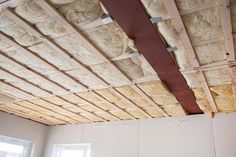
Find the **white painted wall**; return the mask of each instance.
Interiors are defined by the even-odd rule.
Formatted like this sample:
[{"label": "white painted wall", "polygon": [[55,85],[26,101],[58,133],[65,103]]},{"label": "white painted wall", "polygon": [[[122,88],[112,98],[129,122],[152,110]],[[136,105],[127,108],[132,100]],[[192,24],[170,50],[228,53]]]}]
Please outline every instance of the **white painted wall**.
[{"label": "white painted wall", "polygon": [[92,151],[92,157],[169,157],[236,157],[236,113],[232,114],[218,114],[213,120],[207,116],[203,115],[199,115],[176,118],[171,118],[155,119],[136,121],[116,122],[95,124],[60,126],[55,126],[50,128],[48,141],[46,150],[45,151],[45,157],[51,157],[52,149],[54,144],[86,143],[91,143]]},{"label": "white painted wall", "polygon": [[47,135],[48,127],[44,125],[28,120],[11,115],[6,113],[0,112],[0,135],[2,135],[17,138],[26,140],[34,142],[34,148],[33,157],[42,157],[45,146],[45,142]]}]

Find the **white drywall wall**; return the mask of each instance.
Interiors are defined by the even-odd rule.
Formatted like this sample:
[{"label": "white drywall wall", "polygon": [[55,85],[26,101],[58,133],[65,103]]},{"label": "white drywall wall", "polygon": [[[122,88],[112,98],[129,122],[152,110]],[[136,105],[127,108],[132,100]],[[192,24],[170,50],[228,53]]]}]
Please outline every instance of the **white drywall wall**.
[{"label": "white drywall wall", "polygon": [[236,113],[232,114],[225,115],[219,116],[218,116],[214,119],[213,120],[214,137],[214,140],[216,148],[216,157],[236,157]]},{"label": "white drywall wall", "polygon": [[45,157],[51,157],[52,149],[54,144],[86,143],[91,143],[92,153],[92,157],[161,157],[236,157],[236,151],[235,147],[236,143],[236,113],[230,114],[218,114],[213,120],[209,117],[205,115],[198,115],[175,118],[154,119],[137,121],[115,122],[94,124],[78,125],[58,126],[50,127],[49,132],[49,136],[47,146],[45,152]]},{"label": "white drywall wall", "polygon": [[28,120],[15,116],[11,115],[6,113],[0,112],[0,135],[2,135],[17,138],[26,140],[34,142],[34,148],[33,157],[42,157],[45,146],[45,142],[47,135],[48,127],[44,125]]}]

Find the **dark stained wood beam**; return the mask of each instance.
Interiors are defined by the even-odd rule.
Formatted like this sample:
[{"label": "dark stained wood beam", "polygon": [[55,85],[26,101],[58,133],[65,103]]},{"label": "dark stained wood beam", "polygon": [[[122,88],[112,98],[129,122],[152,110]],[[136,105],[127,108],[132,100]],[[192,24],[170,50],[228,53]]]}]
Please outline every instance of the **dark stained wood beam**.
[{"label": "dark stained wood beam", "polygon": [[129,38],[133,39],[138,51],[142,53],[147,60],[158,74],[159,78],[163,81],[169,90],[177,99],[188,114],[198,114],[203,113],[199,107],[196,102],[196,99],[192,91],[188,86],[186,81],[183,76],[180,72],[178,66],[173,59],[169,53],[157,30],[151,22],[148,14],[143,6],[139,0],[101,0],[101,1],[109,13],[125,32]]}]

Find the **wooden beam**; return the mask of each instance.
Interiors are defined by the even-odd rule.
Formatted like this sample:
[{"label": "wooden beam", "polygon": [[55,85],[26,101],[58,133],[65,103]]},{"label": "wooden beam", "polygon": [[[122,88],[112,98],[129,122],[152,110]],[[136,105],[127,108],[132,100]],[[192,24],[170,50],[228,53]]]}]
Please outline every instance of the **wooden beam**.
[{"label": "wooden beam", "polygon": [[[60,109],[61,112],[66,112],[65,113],[65,114],[63,113],[63,114],[57,111],[55,111],[55,113],[59,113],[59,114],[67,117],[74,120],[79,121],[79,123],[93,122],[91,120],[86,117],[85,117],[82,115],[74,112],[62,106],[61,106],[55,102],[51,102],[45,99],[45,98],[43,99],[42,97],[42,100],[54,106],[56,106],[54,107]],[[70,103],[71,106],[75,106],[74,105]],[[69,113],[71,115],[68,115]],[[66,114],[67,112],[68,114]],[[82,119],[84,120],[81,120]]]},{"label": "wooden beam", "polygon": [[80,62],[74,58],[71,57],[68,52],[67,52],[58,45],[53,41],[51,40],[46,36],[38,31],[30,24],[21,18],[12,11],[13,10],[8,9],[5,11],[7,16],[13,20],[15,22],[24,28],[31,34],[35,36],[41,40],[42,42],[46,43],[67,60],[72,63],[82,71],[87,74],[92,76],[97,79],[102,86],[106,86],[109,85],[96,74],[90,70],[89,69],[89,68],[84,65]]},{"label": "wooden beam", "polygon": [[129,104],[130,104],[136,109],[142,113],[144,115],[149,118],[151,118],[153,117],[149,114],[143,109],[130,100],[126,97],[124,97],[126,96],[120,93],[120,92],[115,89],[111,89],[112,92],[114,93],[123,100]]},{"label": "wooden beam", "polygon": [[30,116],[22,112],[16,111],[12,109],[7,108],[3,106],[0,106],[0,111],[6,112],[7,113],[12,114],[19,117],[24,118],[28,120],[30,120],[34,121],[38,123],[49,125],[57,125],[53,122],[50,122],[41,118],[33,117],[35,116]]},{"label": "wooden beam", "polygon": [[[176,5],[174,1],[172,0],[162,0],[162,1],[168,12],[172,18],[172,23],[174,26],[179,35],[186,50],[188,59],[190,60],[193,69],[199,69],[200,65],[197,59],[197,57],[193,48],[182,20]],[[218,112],[217,108],[212,95],[208,86],[207,81],[201,70],[198,74],[199,78],[200,79],[202,83],[202,87],[205,93],[210,104],[211,108],[213,112]]]},{"label": "wooden beam", "polygon": [[77,94],[75,94],[76,96],[83,100],[85,100],[83,101],[90,105],[94,107],[98,110],[100,110],[101,113],[105,113],[112,117],[116,120],[122,120],[120,118],[113,114],[108,111],[107,111],[93,103],[83,98]]},{"label": "wooden beam", "polygon": [[[70,32],[74,32],[74,34],[79,41],[84,45],[92,52],[93,52],[99,57],[109,64],[109,66],[113,69],[115,73],[119,74],[127,84],[131,84],[132,82],[125,74],[111,62],[108,58],[104,56],[102,52],[94,45],[80,32],[71,24],[68,21],[60,12],[58,12],[56,8],[55,8],[49,3],[44,0],[35,0],[35,4],[36,3],[43,8],[48,14],[56,19],[60,24],[64,26],[65,29]],[[165,113],[165,111],[160,108],[159,105],[154,102],[152,103],[155,103],[158,108],[163,111],[160,113]],[[142,91],[136,88],[134,89],[137,90],[140,92],[142,92]]]},{"label": "wooden beam", "polygon": [[104,56],[102,52],[91,42],[76,28],[71,24],[69,22],[59,11],[48,2],[47,2],[44,0],[35,0],[34,2],[38,4],[41,7],[51,16],[58,22],[69,32],[73,32],[73,35],[79,40],[81,44],[86,46],[86,48],[95,54],[105,62],[109,64],[114,71],[115,72],[121,76],[122,76],[123,80],[127,82],[127,83],[130,82],[130,81],[125,74],[118,69],[108,58]]},{"label": "wooden beam", "polygon": [[[119,111],[123,112],[128,115],[133,119],[136,119],[138,117],[135,117],[124,109],[123,109],[117,105],[116,105],[113,103],[112,103],[106,98],[99,94],[95,92],[92,93],[92,94],[102,99],[107,103],[108,103],[113,106]],[[147,117],[151,118],[153,117],[149,116]],[[110,90],[115,91],[113,89]]]},{"label": "wooden beam", "polygon": [[[9,43],[14,47],[18,49],[23,52],[31,58],[46,65],[57,72],[58,73],[66,78],[71,82],[73,82],[73,84],[78,84],[78,85],[83,91],[87,91],[87,87],[80,83],[76,80],[72,79],[73,78],[64,73],[59,70],[55,67],[50,64],[49,64],[44,60],[40,58],[29,50],[23,47],[14,41],[4,34],[0,32],[0,38],[2,39],[8,43]],[[69,88],[68,90],[70,90]]]},{"label": "wooden beam", "polygon": [[[61,124],[65,124],[69,122],[62,120],[64,119],[59,119],[47,114],[41,112],[37,112],[39,111],[35,109],[38,108],[36,109],[41,108],[42,112],[44,110],[49,111],[51,110],[49,110],[42,107],[36,105],[29,102],[24,102],[23,103],[26,103],[25,105],[22,105],[22,103],[22,102],[18,102],[19,103],[14,103],[17,105],[27,109],[38,113],[38,114],[42,115],[42,117],[48,116],[52,118],[51,119],[54,121],[52,122],[57,121],[58,121],[60,125]],[[37,107],[33,108],[34,107],[29,107],[29,105],[35,106],[34,105]],[[29,103],[28,106],[27,103]],[[56,112],[50,111],[53,112],[54,113]],[[58,124],[58,123],[55,123],[57,124]],[[50,120],[49,121],[50,123]]]},{"label": "wooden beam", "polygon": [[150,97],[145,93],[137,86],[131,85],[132,89],[134,89],[134,91],[135,91],[139,94],[144,98],[148,100],[147,101],[153,106],[156,107],[157,110],[166,117],[167,117],[171,116],[159,106],[161,105],[159,105],[153,100],[152,99],[151,97]]},{"label": "wooden beam", "polygon": [[228,62],[232,62],[235,63],[235,58],[234,45],[232,29],[231,16],[229,0],[218,0],[220,13],[221,24],[222,26],[224,36],[224,40],[225,46],[227,57]]},{"label": "wooden beam", "polygon": [[[11,87],[16,89],[17,90],[26,94],[28,94],[34,97],[35,97],[35,95],[26,91],[15,86],[9,83],[3,82],[1,81],[0,83],[3,83]],[[65,110],[66,112],[70,113],[76,117],[81,118],[83,118],[88,121],[91,121],[87,119],[87,118],[80,115],[77,115],[77,114],[70,111],[68,110],[60,107],[58,108],[61,108],[61,110]],[[82,121],[79,121],[76,119],[72,117],[66,116],[67,117],[73,120],[78,122],[79,123]],[[59,114],[65,116],[65,115],[58,113]],[[51,104],[53,103],[49,102],[47,103],[51,103]],[[57,105],[54,106],[57,106],[58,107]]]},{"label": "wooden beam", "polygon": [[[7,76],[14,78],[12,79],[19,81],[17,82],[22,82],[28,86],[34,86],[36,88],[41,89],[39,90],[43,91],[49,95],[45,97],[48,97],[50,94],[50,92],[40,87],[33,83],[26,80],[11,73],[6,70],[5,70],[0,67],[0,74],[3,73],[9,75]],[[100,117],[97,115],[95,115],[92,113],[83,109],[76,105],[72,103],[67,101],[67,102],[71,104],[71,106],[74,106],[80,108],[80,110],[81,110],[86,114],[93,114],[94,116],[104,120],[104,119]],[[59,96],[55,96],[59,99],[63,99],[65,102],[66,100]],[[85,116],[84,118],[86,118]]]},{"label": "wooden beam", "polygon": [[192,69],[180,70],[182,74],[188,74],[197,72],[202,71],[216,70],[217,69],[227,68],[233,65],[231,64],[230,64],[225,60],[221,61],[219,61],[210,63],[203,65],[202,65],[197,69],[196,70]]},{"label": "wooden beam", "polygon": [[[4,90],[4,88],[7,88],[8,90],[15,91],[18,93],[21,93],[19,94],[23,96],[21,97],[22,96],[13,95],[13,97],[18,97],[16,98],[23,99],[25,97],[29,98],[33,98],[34,96],[30,93],[25,92],[20,89],[16,88],[14,88],[16,87],[12,85],[3,81],[4,80],[0,80],[0,87],[1,87],[0,89],[1,93],[6,93]],[[12,93],[8,93],[6,94],[12,95]]]},{"label": "wooden beam", "polygon": [[[224,43],[227,56],[227,60],[229,63],[230,64],[235,64],[236,59],[235,58],[234,40],[234,38],[232,26],[231,17],[230,4],[230,0],[218,0],[219,6],[221,23],[224,35]],[[232,88],[234,99],[235,103],[236,101],[236,78],[235,80],[236,75],[236,71],[235,66],[234,67],[230,67],[231,74],[232,80]]]},{"label": "wooden beam", "polygon": [[[98,89],[104,88],[108,88],[110,87],[107,82],[106,82],[88,68],[82,64],[82,63],[68,55],[68,52],[67,52],[54,42],[34,28],[33,26],[23,19],[17,15],[10,9],[6,9],[5,11],[6,15],[10,18],[15,22],[24,28],[31,34],[32,34],[43,41],[41,42],[44,42],[48,44],[56,51],[62,55],[62,56],[75,65],[80,69],[86,73],[94,77],[100,82],[103,87],[99,87]],[[117,57],[111,58],[111,61],[113,61],[141,56],[139,55],[137,51],[136,53],[128,53],[122,54],[122,55]],[[135,83],[141,83],[141,82],[154,80],[154,77],[151,77],[147,78],[142,78],[132,81]],[[156,80],[156,75],[155,78]],[[124,85],[126,85],[125,83]],[[94,87],[93,89],[95,89]]]},{"label": "wooden beam", "polygon": [[[26,66],[21,63],[17,62],[13,59],[6,55],[2,52],[0,50],[0,57],[7,61],[9,63],[14,66],[16,66],[23,69],[29,73],[30,74],[32,74],[40,78],[40,80],[44,81],[42,82],[46,82],[50,84],[51,84],[56,87],[62,91],[66,93],[68,93],[68,90],[64,89],[64,87],[63,87],[57,83],[56,83],[42,75],[35,71],[31,69],[30,71],[27,67],[28,66]],[[55,94],[54,92],[56,91],[50,91]],[[11,70],[9,69],[4,69],[7,70]]]},{"label": "wooden beam", "polygon": [[[29,92],[37,97],[44,96],[49,96],[52,94],[47,91],[43,90],[40,88],[36,86],[31,86],[33,85],[24,80],[20,79],[17,77],[13,75],[9,72],[8,71],[3,69],[0,66],[0,75],[1,75],[0,77],[3,76],[3,78],[7,78],[10,79],[10,81],[8,80],[4,80],[4,81],[9,83],[11,84],[13,82],[13,84],[16,80],[17,82],[15,83],[23,83],[24,85],[24,87],[23,88],[18,86],[20,88],[24,90],[25,91],[26,91],[28,90],[24,88],[31,87],[30,89],[36,89],[32,91],[27,91]],[[13,78],[14,82],[13,81],[11,81]],[[41,94],[42,92],[43,94],[43,95]],[[17,87],[17,84],[16,85]]]},{"label": "wooden beam", "polygon": [[[81,110],[83,111],[81,112],[85,112],[83,113],[90,115],[88,114],[92,115],[91,114],[96,117],[100,119],[102,121],[107,121],[107,119],[105,119],[94,112],[89,111],[82,108],[78,105],[68,100],[65,100],[67,99],[60,97],[62,96],[57,96],[57,98],[61,99],[71,104],[73,104],[73,106],[77,107]],[[77,97],[77,95],[73,94],[73,95]]]}]

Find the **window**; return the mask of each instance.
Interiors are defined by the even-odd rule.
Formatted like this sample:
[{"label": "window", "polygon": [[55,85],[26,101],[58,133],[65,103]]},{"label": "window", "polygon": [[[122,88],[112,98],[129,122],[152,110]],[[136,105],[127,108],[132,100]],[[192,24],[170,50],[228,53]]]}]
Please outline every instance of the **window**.
[{"label": "window", "polygon": [[3,136],[0,135],[0,157],[30,157],[30,155],[33,143],[28,141],[17,139],[9,137]]},{"label": "window", "polygon": [[54,145],[53,152],[53,157],[90,157],[90,151],[91,153],[90,144],[59,144],[61,145],[57,144],[59,145]]}]

